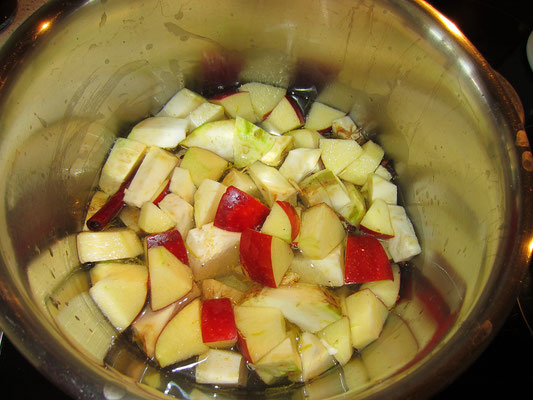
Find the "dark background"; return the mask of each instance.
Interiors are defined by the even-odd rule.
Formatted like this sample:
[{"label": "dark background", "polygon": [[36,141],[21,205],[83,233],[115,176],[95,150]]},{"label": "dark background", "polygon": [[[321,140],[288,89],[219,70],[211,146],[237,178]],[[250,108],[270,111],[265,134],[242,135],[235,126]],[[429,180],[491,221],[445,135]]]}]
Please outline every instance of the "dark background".
[{"label": "dark background", "polygon": [[[533,31],[533,14],[530,10],[533,0],[432,0],[428,2],[452,20],[487,60],[491,66],[506,78],[516,90],[523,103],[526,131],[533,131],[533,72],[528,63],[526,56],[526,45],[529,34]],[[494,398],[502,395],[510,397],[521,396],[530,390],[533,369],[531,365],[533,358],[533,336],[530,325],[533,325],[533,292],[530,267],[529,275],[526,279],[523,290],[504,326],[494,340],[476,362],[451,385],[438,394],[435,399],[461,398],[473,394],[477,398]],[[23,399],[49,396],[57,400],[68,399],[63,393],[49,382],[26,361],[4,336],[0,356],[0,382],[2,389],[1,399]],[[14,9],[16,0],[0,0],[0,28],[9,22],[10,11]],[[531,143],[531,132],[527,133]]]}]

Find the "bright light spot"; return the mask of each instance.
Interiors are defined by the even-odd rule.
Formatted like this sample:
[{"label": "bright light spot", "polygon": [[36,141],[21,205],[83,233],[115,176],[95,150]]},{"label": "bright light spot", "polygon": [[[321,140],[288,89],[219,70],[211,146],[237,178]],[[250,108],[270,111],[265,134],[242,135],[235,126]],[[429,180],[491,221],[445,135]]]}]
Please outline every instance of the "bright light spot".
[{"label": "bright light spot", "polygon": [[51,21],[46,21],[44,22],[40,25],[39,32],[40,33],[47,30],[50,26],[51,25]]},{"label": "bright light spot", "polygon": [[533,252],[533,239],[531,239],[528,246],[529,254],[531,255]]},{"label": "bright light spot", "polygon": [[443,16],[441,16],[441,18],[442,22],[446,25],[447,29],[453,33],[453,34],[458,36],[462,36],[462,33],[454,23],[445,17]]}]

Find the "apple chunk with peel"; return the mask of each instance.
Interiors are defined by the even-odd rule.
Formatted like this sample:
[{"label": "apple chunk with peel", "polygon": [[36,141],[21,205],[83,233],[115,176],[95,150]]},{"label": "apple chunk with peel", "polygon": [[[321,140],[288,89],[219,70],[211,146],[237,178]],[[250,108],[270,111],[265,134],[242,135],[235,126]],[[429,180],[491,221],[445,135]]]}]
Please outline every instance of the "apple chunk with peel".
[{"label": "apple chunk with peel", "polygon": [[230,119],[228,120],[224,120],[208,122],[193,130],[180,144],[189,148],[196,147],[210,151],[227,161],[233,162],[234,151],[233,147],[236,130],[235,123],[235,119]]},{"label": "apple chunk with peel", "polygon": [[257,122],[258,119],[254,110],[250,93],[246,91],[238,91],[236,92],[224,93],[224,94],[211,98],[210,101],[215,104],[218,104],[224,107],[226,114],[231,118],[241,117],[253,123]]},{"label": "apple chunk with peel", "polygon": [[119,272],[112,273],[94,284],[88,292],[103,313],[117,330],[121,331],[128,327],[142,310],[147,298],[148,288],[148,275],[147,268],[142,265],[131,264],[129,268]]},{"label": "apple chunk with peel", "polygon": [[311,258],[320,259],[325,257],[345,238],[345,231],[343,226],[335,212],[326,203],[321,203],[303,211],[302,215],[298,245],[304,256]]},{"label": "apple chunk with peel", "polygon": [[287,90],[284,88],[258,82],[250,82],[240,86],[238,91],[246,91],[250,94],[252,105],[256,113],[257,119],[260,121],[264,120],[268,115],[285,95]]},{"label": "apple chunk with peel", "polygon": [[282,313],[277,308],[242,306],[238,306],[234,308],[235,320],[239,334],[239,349],[245,358],[250,362],[255,364],[258,361],[286,338],[286,331],[285,320]]},{"label": "apple chunk with peel", "polygon": [[393,275],[389,259],[383,247],[377,238],[371,235],[363,234],[358,235],[348,235],[346,244],[345,267],[345,275],[344,280],[346,284],[362,283],[375,281],[390,280],[392,281]]},{"label": "apple chunk with peel", "polygon": [[322,329],[341,318],[341,313],[337,301],[328,290],[317,285],[301,283],[295,283],[289,286],[285,286],[274,288],[265,287],[258,292],[251,294],[249,298],[242,302],[242,306],[265,307],[270,307],[279,309],[283,314],[285,318],[296,325],[303,330],[311,332],[316,332]]},{"label": "apple chunk with peel", "polygon": [[183,263],[164,246],[151,247],[147,251],[147,258],[150,282],[150,302],[152,310],[158,310],[163,308],[176,301],[188,293],[193,288],[193,275],[191,270],[187,265]]},{"label": "apple chunk with peel", "polygon": [[281,134],[298,128],[305,124],[305,120],[298,104],[288,96],[284,96],[278,103],[263,122],[263,124],[267,130]]},{"label": "apple chunk with peel", "polygon": [[393,264],[391,267],[393,275],[393,280],[383,280],[377,281],[367,282],[362,285],[360,289],[369,289],[390,309],[395,305],[399,297],[400,285],[401,280],[400,268],[397,264]]},{"label": "apple chunk with peel", "polygon": [[229,186],[220,199],[214,220],[214,225],[219,228],[234,232],[241,232],[249,228],[256,228],[262,225],[271,210],[258,200],[246,193],[233,186]]},{"label": "apple chunk with peel", "polygon": [[189,263],[193,272],[195,279],[199,280],[227,275],[232,272],[233,268],[239,264],[239,244],[242,233],[226,231],[216,227],[211,222],[199,228],[195,228],[190,230],[186,238],[185,244],[189,251]]},{"label": "apple chunk with peel", "polygon": [[344,316],[342,318],[323,329],[317,333],[317,337],[324,341],[334,350],[332,354],[337,361],[342,366],[346,364],[351,359],[353,352],[353,347],[351,339],[350,323],[348,317]]},{"label": "apple chunk with peel", "polygon": [[155,357],[162,368],[187,359],[193,356],[204,353],[209,350],[209,347],[203,343],[201,328],[201,302],[198,298],[188,304],[171,319],[160,334],[155,346]]},{"label": "apple chunk with peel", "polygon": [[395,233],[392,224],[389,208],[386,202],[382,199],[376,199],[368,209],[360,222],[360,227],[361,231],[368,233],[381,239],[389,239],[395,236]]},{"label": "apple chunk with peel", "polygon": [[134,231],[127,228],[120,228],[97,232],[86,231],[80,232],[77,236],[77,246],[78,256],[81,263],[104,261],[130,258],[134,258],[143,253],[143,247],[141,242],[137,235]]},{"label": "apple chunk with peel", "polygon": [[228,350],[223,350],[209,349],[206,353],[199,355],[196,363],[195,374],[196,382],[202,384],[207,384],[231,386],[242,386],[246,385],[247,379],[247,370],[245,361],[241,354],[237,352]]},{"label": "apple chunk with peel", "polygon": [[242,232],[240,243],[240,260],[250,279],[268,287],[277,287],[280,283],[288,268],[292,261],[293,255],[292,249],[288,243],[279,238],[256,231],[252,229],[247,229]]},{"label": "apple chunk with peel", "polygon": [[238,335],[234,315],[232,301],[228,298],[219,298],[215,299],[204,299],[202,304],[201,319],[202,337],[205,344],[213,348],[228,348],[232,347],[236,344]]},{"label": "apple chunk with peel", "polygon": [[300,229],[300,217],[295,207],[289,203],[284,201],[276,201],[272,207],[261,228],[261,232],[270,235],[278,237],[288,243],[293,243],[296,238],[298,237]]},{"label": "apple chunk with peel", "polygon": [[348,316],[350,323],[350,328],[352,340],[352,345],[359,351],[378,338],[389,313],[388,309],[382,301],[376,297],[374,293],[369,289],[363,289],[346,297],[346,305]]},{"label": "apple chunk with peel", "polygon": [[193,285],[191,291],[177,301],[160,310],[153,311],[149,305],[145,306],[144,310],[140,314],[132,323],[132,330],[134,338],[140,345],[148,357],[151,358],[155,356],[155,345],[160,334],[169,321],[173,317],[185,306],[200,295],[200,291],[197,285]]},{"label": "apple chunk with peel", "polygon": [[170,230],[168,231],[148,236],[145,238],[146,242],[146,246],[147,250],[153,247],[163,246],[182,262],[183,264],[188,265],[188,259],[187,252],[182,236],[179,231],[175,230]]}]

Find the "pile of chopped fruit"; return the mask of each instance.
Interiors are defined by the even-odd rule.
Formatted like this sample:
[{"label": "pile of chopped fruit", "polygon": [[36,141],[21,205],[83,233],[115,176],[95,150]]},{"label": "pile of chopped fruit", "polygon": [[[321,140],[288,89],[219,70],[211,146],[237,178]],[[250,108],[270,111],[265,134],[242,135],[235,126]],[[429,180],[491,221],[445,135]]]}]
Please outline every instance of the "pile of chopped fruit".
[{"label": "pile of chopped fruit", "polygon": [[126,137],[117,139],[102,169],[98,189],[90,202],[84,230],[76,236],[80,263],[90,263],[91,298],[118,332],[129,331],[147,356],[164,368],[180,363],[194,363],[197,383],[245,385],[248,374],[256,374],[268,385],[287,379],[305,383],[337,364],[344,365],[359,351],[378,338],[389,313],[399,298],[400,264],[421,252],[415,232],[403,206],[397,204],[397,187],[390,171],[383,166],[384,149],[363,135],[348,114],[316,100],[305,113],[285,89],[257,82],[241,84],[237,89],[208,99],[185,87],[173,96],[158,114],[135,125]]}]

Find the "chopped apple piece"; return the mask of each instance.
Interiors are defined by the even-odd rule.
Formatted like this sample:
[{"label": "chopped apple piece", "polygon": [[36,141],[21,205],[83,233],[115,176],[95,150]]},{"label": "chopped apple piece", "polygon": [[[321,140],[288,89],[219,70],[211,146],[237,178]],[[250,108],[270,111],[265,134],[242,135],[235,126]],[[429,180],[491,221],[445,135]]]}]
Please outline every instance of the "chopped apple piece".
[{"label": "chopped apple piece", "polygon": [[178,195],[173,193],[169,193],[159,202],[159,208],[165,212],[170,217],[174,223],[175,228],[179,231],[182,237],[186,237],[190,229],[194,228],[194,207]]},{"label": "chopped apple piece", "polygon": [[310,109],[306,119],[305,128],[315,130],[321,132],[326,132],[331,130],[333,120],[340,118],[346,115],[346,113],[340,110],[338,110],[325,104],[315,101],[312,105]]},{"label": "chopped apple piece", "polygon": [[321,134],[314,130],[302,128],[303,129],[296,129],[285,133],[286,136],[292,136],[294,140],[293,145],[295,149],[300,148],[319,149],[319,142],[323,137]]},{"label": "chopped apple piece", "polygon": [[156,205],[158,206],[160,202],[166,195],[170,193],[169,187],[170,185],[170,179],[166,179],[161,185],[154,196],[152,197],[151,202]]},{"label": "chopped apple piece", "polygon": [[194,195],[194,220],[197,227],[201,227],[206,224],[213,222],[215,218],[219,204],[226,190],[226,186],[216,181],[209,179],[205,179],[199,186]]},{"label": "chopped apple piece", "polygon": [[299,106],[296,102],[286,95],[279,102],[263,122],[263,124],[267,130],[281,134],[298,128],[304,125],[305,121]]},{"label": "chopped apple piece", "polygon": [[386,240],[388,250],[394,261],[397,262],[408,261],[413,257],[421,253],[421,248],[412,224],[406,212],[404,207],[396,205],[388,205],[391,222],[394,233],[394,237]]},{"label": "chopped apple piece", "polygon": [[333,357],[329,354],[328,350],[317,336],[309,332],[303,332],[300,337],[298,345],[298,350],[300,355],[302,366],[302,373],[294,376],[293,379],[301,382],[305,382],[319,375],[335,365]]},{"label": "chopped apple piece", "polygon": [[234,267],[239,265],[239,245],[241,234],[237,232],[231,232],[220,229],[210,223],[198,228],[191,229],[186,239],[186,245],[189,251],[189,263],[193,272],[195,279],[199,280],[221,276],[231,273]]},{"label": "chopped apple piece", "polygon": [[236,168],[244,168],[258,160],[274,146],[276,137],[250,122],[238,116],[235,121],[234,152],[234,164]]},{"label": "chopped apple piece", "polygon": [[254,307],[269,307],[276,308],[282,312],[285,318],[299,327],[303,330],[311,332],[316,332],[324,328],[342,317],[337,300],[325,289],[317,285],[301,283],[295,283],[290,286],[286,286],[275,288],[264,287],[264,288],[247,299],[240,305]]},{"label": "chopped apple piece", "polygon": [[299,240],[298,245],[304,256],[316,259],[321,259],[325,257],[337,246],[341,243],[345,236],[345,230],[335,212],[323,202],[303,211],[302,215]]},{"label": "chopped apple piece", "polygon": [[200,95],[186,88],[184,88],[179,91],[167,102],[163,108],[156,116],[168,116],[178,118],[186,118],[188,115],[202,104],[208,101]]},{"label": "chopped apple piece", "polygon": [[239,349],[243,355],[249,362],[254,363],[258,361],[286,338],[286,333],[285,321],[281,312],[277,308],[245,306],[236,306],[234,309],[235,320],[239,334]]},{"label": "chopped apple piece", "polygon": [[378,338],[389,313],[388,309],[382,301],[376,297],[374,293],[369,289],[364,289],[350,295],[346,299],[346,304],[350,326],[353,346],[359,351]]},{"label": "chopped apple piece", "polygon": [[382,165],[381,164],[376,168],[375,173],[376,174],[384,179],[388,181],[391,181],[393,177],[390,171]]},{"label": "chopped apple piece", "polygon": [[250,93],[245,91],[237,91],[223,94],[210,99],[211,102],[223,106],[227,115],[231,118],[235,118],[239,116],[253,123],[257,122],[258,120],[253,107]]},{"label": "chopped apple piece", "polygon": [[167,213],[151,202],[147,202],[143,204],[140,210],[139,219],[138,223],[141,230],[149,234],[154,233],[163,232],[168,230],[174,228],[176,224],[174,220]]},{"label": "chopped apple piece", "polygon": [[362,285],[360,289],[369,289],[390,309],[395,305],[399,297],[401,275],[400,274],[400,268],[397,264],[393,264],[391,267],[393,275],[393,280],[383,280],[367,282]]},{"label": "chopped apple piece", "polygon": [[293,141],[294,141],[292,137],[283,135],[284,136],[274,136],[274,144],[270,150],[263,154],[263,155],[260,159],[260,161],[269,166],[278,167],[284,160],[288,153],[293,147]]},{"label": "chopped apple piece", "polygon": [[293,255],[292,249],[288,243],[279,238],[256,231],[252,229],[247,229],[242,232],[240,243],[240,260],[250,279],[268,287],[277,287],[292,261]]},{"label": "chopped apple piece", "polygon": [[117,330],[122,331],[130,325],[142,309],[145,303],[148,289],[147,290],[148,275],[146,267],[142,265],[130,264],[128,269],[108,275],[94,284],[88,292],[103,313]]},{"label": "chopped apple piece", "polygon": [[276,201],[273,205],[261,228],[261,232],[270,235],[275,236],[289,243],[293,243],[299,234],[300,230],[300,217],[295,207],[289,203],[284,201]]},{"label": "chopped apple piece", "polygon": [[256,185],[253,181],[248,174],[232,167],[226,175],[222,181],[222,184],[228,186],[233,186],[243,191],[256,198],[259,198],[261,195]]},{"label": "chopped apple piece", "polygon": [[386,202],[381,199],[376,199],[369,208],[360,222],[360,228],[363,232],[371,234],[381,239],[391,239],[395,234],[392,224],[389,208]]},{"label": "chopped apple piece", "polygon": [[235,306],[240,303],[244,296],[244,292],[228,285],[224,283],[214,279],[205,279],[200,282],[202,293],[202,297],[204,300],[208,299],[225,298],[229,298]]},{"label": "chopped apple piece", "polygon": [[359,157],[353,161],[344,169],[338,174],[339,178],[357,185],[363,185],[367,181],[368,175],[374,172],[380,164],[384,154],[384,150],[377,144],[372,141],[367,141],[362,147],[363,151]]},{"label": "chopped apple piece", "polygon": [[118,138],[115,143],[102,169],[99,184],[100,189],[109,195],[112,195],[118,191],[121,186],[141,162],[145,154],[147,147],[145,144],[132,140],[124,138]]},{"label": "chopped apple piece", "polygon": [[155,311],[154,312],[148,304],[131,325],[134,337],[149,358],[155,357],[155,345],[160,334],[169,321],[184,307],[193,300],[199,296],[200,292],[197,285],[193,285],[191,291],[177,301],[162,309]]},{"label": "chopped apple piece", "polygon": [[189,170],[179,166],[174,169],[171,177],[169,185],[169,191],[178,195],[190,204],[192,205],[194,200],[193,196],[196,190],[196,187],[193,181]]},{"label": "chopped apple piece", "polygon": [[367,196],[369,204],[372,204],[376,199],[380,199],[384,200],[387,204],[391,204],[395,205],[397,202],[397,186],[393,183],[383,178],[375,173],[373,173],[368,176],[367,185]]},{"label": "chopped apple piece", "polygon": [[206,123],[225,119],[225,112],[224,108],[220,105],[215,104],[207,102],[202,104],[190,113],[188,117],[189,123],[192,129],[198,128],[200,126]]},{"label": "chopped apple piece", "polygon": [[337,176],[342,171],[352,162],[361,155],[363,151],[362,147],[357,142],[349,140],[339,139],[327,139],[320,139],[319,146],[321,150],[321,158],[326,168],[330,170]]},{"label": "chopped apple piece", "polygon": [[210,349],[205,353],[198,356],[195,371],[196,382],[202,384],[206,384],[232,386],[242,386],[246,385],[247,379],[247,370],[244,358],[238,352],[227,350],[222,350]]},{"label": "chopped apple piece", "polygon": [[136,207],[126,205],[121,211],[118,216],[119,218],[126,227],[138,233],[140,232],[140,227],[139,229],[138,222],[140,213],[140,209]]},{"label": "chopped apple piece", "polygon": [[290,182],[298,183],[308,175],[316,171],[318,162],[322,151],[319,149],[297,148],[290,151],[278,171]]},{"label": "chopped apple piece", "polygon": [[130,258],[134,258],[143,253],[143,247],[141,242],[135,232],[129,229],[112,229],[100,232],[89,232],[91,231],[82,232],[77,235],[77,244],[78,256],[81,263],[104,261]]},{"label": "chopped apple piece", "polygon": [[166,149],[175,149],[183,139],[185,139],[188,129],[188,121],[185,119],[169,117],[151,117],[143,120],[134,126],[128,136],[128,139],[135,140],[145,144],[148,146],[155,146]]},{"label": "chopped apple piece", "polygon": [[361,143],[364,139],[359,128],[357,126],[351,117],[347,115],[332,121],[332,131],[334,136],[341,139],[355,140],[356,142]]},{"label": "chopped apple piece", "polygon": [[360,222],[365,214],[367,209],[365,199],[363,195],[352,183],[348,182],[343,182],[344,186],[350,197],[351,202],[343,208],[338,211],[340,215],[342,215],[351,225],[358,226]]},{"label": "chopped apple piece", "polygon": [[164,150],[157,147],[151,147],[147,153],[127,189],[125,189],[124,202],[132,206],[141,207],[145,202],[150,201],[178,163],[178,159],[172,154]]},{"label": "chopped apple piece", "polygon": [[198,298],[188,304],[171,319],[160,334],[155,346],[155,357],[162,368],[187,359],[193,356],[207,352],[210,348],[204,344],[202,340],[201,325],[201,303]]},{"label": "chopped apple piece", "polygon": [[341,242],[325,258],[319,259],[312,259],[304,256],[299,252],[297,252],[288,270],[299,275],[299,282],[305,283],[316,284],[331,287],[338,287],[344,285],[344,246]]},{"label": "chopped apple piece", "polygon": [[236,344],[238,335],[234,315],[232,301],[228,298],[218,298],[216,299],[204,299],[202,304],[201,317],[202,338],[205,344],[212,348],[231,348]]},{"label": "chopped apple piece", "polygon": [[180,144],[189,148],[195,147],[202,148],[211,152],[228,161],[233,162],[234,160],[234,139],[236,132],[235,119],[231,119],[227,120],[224,120],[209,122],[193,130]]},{"label": "chopped apple piece", "polygon": [[112,275],[117,273],[121,274],[125,271],[130,271],[133,265],[138,265],[133,263],[117,262],[97,262],[89,271],[90,281],[92,286],[99,281]]},{"label": "chopped apple piece", "polygon": [[334,349],[333,356],[342,367],[351,359],[353,352],[353,348],[351,340],[350,321],[345,315],[342,318],[326,327],[317,333],[317,337],[325,341],[328,345]]},{"label": "chopped apple piece", "polygon": [[264,120],[285,95],[287,90],[284,88],[258,82],[250,82],[240,86],[238,91],[246,91],[250,93],[251,102],[257,117],[258,122]]},{"label": "chopped apple piece", "polygon": [[271,210],[258,200],[233,186],[231,186],[226,189],[219,202],[214,221],[215,226],[222,229],[234,232],[241,232],[248,228],[256,228],[262,225]]},{"label": "chopped apple piece", "polygon": [[179,231],[175,230],[171,230],[163,232],[148,236],[145,238],[147,250],[153,247],[163,246],[182,262],[183,264],[188,265],[188,257],[187,252],[182,236]]},{"label": "chopped apple piece", "polygon": [[224,159],[211,151],[196,147],[191,147],[186,152],[181,162],[180,167],[189,171],[192,181],[197,188],[205,179],[210,179],[214,181],[218,181],[228,166],[228,162]]},{"label": "chopped apple piece", "polygon": [[393,275],[389,259],[382,245],[374,236],[362,234],[363,235],[348,235],[346,246],[345,269],[345,275],[344,280],[346,284],[360,283],[385,280],[392,281]]},{"label": "chopped apple piece", "polygon": [[157,246],[147,249],[147,259],[149,275],[150,291],[150,302],[152,310],[156,311],[165,307],[176,301],[188,293],[193,288],[193,277],[191,269],[163,246]]},{"label": "chopped apple piece", "polygon": [[252,366],[261,378],[267,377],[267,384],[272,382],[289,374],[298,374],[302,372],[302,365],[297,345],[296,336],[294,331],[289,331],[286,338],[279,344]]},{"label": "chopped apple piece", "polygon": [[257,161],[248,167],[248,173],[259,189],[268,206],[272,206],[276,200],[286,201],[296,206],[297,195],[297,191],[277,169]]}]

